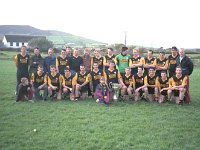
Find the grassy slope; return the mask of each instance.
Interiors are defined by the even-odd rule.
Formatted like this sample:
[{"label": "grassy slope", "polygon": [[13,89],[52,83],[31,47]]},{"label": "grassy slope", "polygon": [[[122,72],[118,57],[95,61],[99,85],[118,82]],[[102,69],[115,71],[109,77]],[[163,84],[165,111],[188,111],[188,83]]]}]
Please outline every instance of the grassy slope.
[{"label": "grassy slope", "polygon": [[[91,100],[79,101],[80,102],[61,101],[53,102],[49,101],[45,102],[36,102],[32,104],[27,102],[21,103],[15,103],[14,95],[15,83],[15,67],[11,61],[0,60],[0,130],[0,148],[3,149],[85,149],[157,149],[200,149],[200,128],[199,126],[200,122],[199,118],[200,114],[200,103],[198,94],[200,85],[199,69],[195,70],[191,78],[191,89],[192,101],[191,105],[178,106],[174,104],[166,103],[162,105],[156,103],[136,102],[123,102],[113,103],[109,106],[103,106],[98,104]],[[36,132],[32,131],[37,128]]]}]

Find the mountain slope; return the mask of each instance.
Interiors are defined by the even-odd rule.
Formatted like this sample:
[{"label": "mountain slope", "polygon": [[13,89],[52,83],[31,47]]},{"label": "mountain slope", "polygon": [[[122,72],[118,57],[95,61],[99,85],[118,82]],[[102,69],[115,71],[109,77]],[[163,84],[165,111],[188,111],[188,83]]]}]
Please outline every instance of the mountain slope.
[{"label": "mountain slope", "polygon": [[59,31],[53,30],[41,30],[28,25],[0,25],[0,36],[2,36],[6,34],[12,34],[17,35],[21,34],[26,35],[40,35],[45,36],[55,44],[60,44],[60,45],[68,43],[73,43],[76,45],[83,45],[87,44],[96,43],[102,44],[102,42],[98,42],[94,40],[89,39],[82,37]]}]

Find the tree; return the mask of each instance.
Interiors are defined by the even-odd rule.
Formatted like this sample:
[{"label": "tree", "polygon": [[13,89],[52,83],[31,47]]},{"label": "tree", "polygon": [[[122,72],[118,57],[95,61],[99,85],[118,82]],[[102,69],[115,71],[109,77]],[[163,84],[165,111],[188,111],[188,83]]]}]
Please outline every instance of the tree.
[{"label": "tree", "polygon": [[45,38],[35,38],[31,39],[28,43],[28,46],[32,49],[36,47],[40,48],[41,52],[42,51],[46,50],[45,51],[48,49],[53,47],[53,45],[52,41],[50,41]]}]

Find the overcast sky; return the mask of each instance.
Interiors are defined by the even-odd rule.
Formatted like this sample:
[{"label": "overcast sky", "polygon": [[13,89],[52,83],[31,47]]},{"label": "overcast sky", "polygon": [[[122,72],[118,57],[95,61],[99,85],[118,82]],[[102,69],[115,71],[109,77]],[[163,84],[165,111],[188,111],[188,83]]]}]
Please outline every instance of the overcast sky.
[{"label": "overcast sky", "polygon": [[66,32],[103,42],[110,43],[124,43],[125,30],[127,34],[127,44],[132,45],[150,46],[167,48],[176,45],[177,47],[194,48],[200,48],[200,18],[199,5],[200,1],[196,0],[128,0],[52,0],[48,1],[44,0],[2,0],[1,2],[0,15],[1,13],[0,21],[0,25],[30,25],[37,28],[47,30],[57,30]]}]

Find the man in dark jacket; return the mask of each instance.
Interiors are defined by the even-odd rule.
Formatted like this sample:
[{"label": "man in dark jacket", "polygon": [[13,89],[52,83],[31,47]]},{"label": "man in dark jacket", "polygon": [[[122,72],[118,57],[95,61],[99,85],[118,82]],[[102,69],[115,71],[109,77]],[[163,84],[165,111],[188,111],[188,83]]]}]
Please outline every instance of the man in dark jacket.
[{"label": "man in dark jacket", "polygon": [[185,98],[185,102],[189,104],[190,102],[189,86],[189,76],[192,74],[194,65],[190,58],[189,57],[185,55],[185,51],[184,48],[180,48],[179,51],[179,58],[178,56],[176,60],[177,66],[181,66],[182,70],[182,74],[185,76],[188,76],[188,79],[186,89]]},{"label": "man in dark jacket", "polygon": [[40,54],[40,50],[37,46],[35,49],[34,47],[34,55],[31,57],[30,62],[29,74],[31,77],[32,73],[36,73],[37,71],[38,64],[39,65],[43,65],[43,59],[41,55]]},{"label": "man in dark jacket", "polygon": [[49,48],[48,51],[48,56],[44,58],[44,63],[43,64],[44,68],[44,72],[48,74],[50,74],[50,66],[52,65],[56,65],[56,57],[55,57],[53,48]]}]

